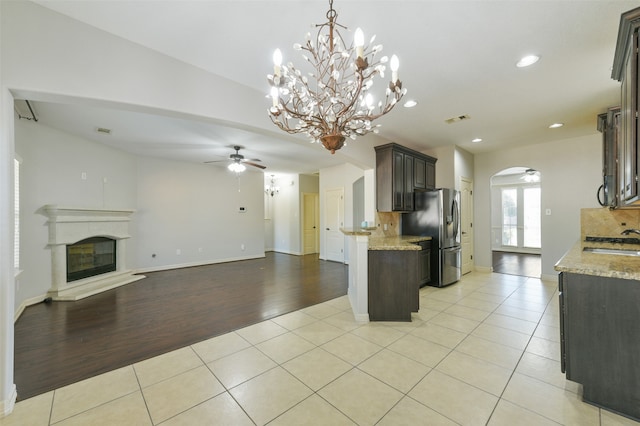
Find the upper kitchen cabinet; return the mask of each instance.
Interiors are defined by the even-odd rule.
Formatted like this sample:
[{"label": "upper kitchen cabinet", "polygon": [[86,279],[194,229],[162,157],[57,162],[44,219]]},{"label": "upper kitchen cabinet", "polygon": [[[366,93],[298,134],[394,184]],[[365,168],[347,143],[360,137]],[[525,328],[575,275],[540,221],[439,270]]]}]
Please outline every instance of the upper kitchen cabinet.
[{"label": "upper kitchen cabinet", "polygon": [[437,159],[394,143],[391,143],[375,147],[376,155],[376,202],[377,210],[382,212],[401,211],[414,211],[414,192],[435,189],[435,164]]},{"label": "upper kitchen cabinet", "polygon": [[603,182],[598,191],[597,197],[600,205],[606,207],[614,208],[618,206],[618,182],[619,178],[618,167],[618,157],[620,141],[620,107],[615,107],[610,109],[605,113],[598,115],[597,128],[603,135],[603,155],[602,170]]},{"label": "upper kitchen cabinet", "polygon": [[639,152],[638,135],[638,82],[639,78],[638,55],[638,31],[640,27],[640,7],[622,14],[621,18],[612,72],[612,78],[621,82],[620,126],[617,159],[618,157],[617,186],[617,207],[640,207],[640,199],[638,189],[638,156]]}]

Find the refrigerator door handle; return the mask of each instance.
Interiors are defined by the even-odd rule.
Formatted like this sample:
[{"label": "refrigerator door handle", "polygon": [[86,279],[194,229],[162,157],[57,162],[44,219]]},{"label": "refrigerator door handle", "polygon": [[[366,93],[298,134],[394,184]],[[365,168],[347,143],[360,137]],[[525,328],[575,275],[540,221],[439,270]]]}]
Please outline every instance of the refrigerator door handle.
[{"label": "refrigerator door handle", "polygon": [[453,219],[454,225],[453,223],[454,231],[453,236],[454,240],[457,240],[459,229],[459,219],[460,221],[459,212],[459,208],[458,203],[456,199],[453,199],[452,206],[452,213]]}]

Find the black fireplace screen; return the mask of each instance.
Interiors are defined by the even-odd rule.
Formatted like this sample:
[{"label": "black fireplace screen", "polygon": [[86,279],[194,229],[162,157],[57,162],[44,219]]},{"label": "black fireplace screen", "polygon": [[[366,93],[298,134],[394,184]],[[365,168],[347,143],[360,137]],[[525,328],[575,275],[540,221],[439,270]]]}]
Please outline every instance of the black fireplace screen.
[{"label": "black fireplace screen", "polygon": [[116,240],[104,237],[92,237],[67,246],[67,282],[73,281],[93,276],[102,274],[116,270]]}]

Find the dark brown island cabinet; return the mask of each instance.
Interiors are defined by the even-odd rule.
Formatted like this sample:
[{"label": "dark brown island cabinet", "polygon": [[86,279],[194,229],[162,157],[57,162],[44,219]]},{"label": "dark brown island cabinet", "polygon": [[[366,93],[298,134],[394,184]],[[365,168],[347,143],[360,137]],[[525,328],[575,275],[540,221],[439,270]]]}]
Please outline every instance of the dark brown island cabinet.
[{"label": "dark brown island cabinet", "polygon": [[414,210],[414,196],[415,192],[425,191],[435,189],[435,166],[437,159],[410,149],[395,143],[391,143],[375,147],[376,155],[376,206],[379,212],[390,212],[394,211],[405,212]]},{"label": "dark brown island cabinet", "polygon": [[561,349],[561,367],[567,379],[583,385],[583,401],[590,403],[640,421],[640,281],[563,272],[559,276],[560,327]]},{"label": "dark brown island cabinet", "polygon": [[368,250],[368,309],[370,321],[411,321],[411,313],[419,311],[419,288],[430,281],[430,241],[421,241],[416,243],[421,249],[415,250]]}]

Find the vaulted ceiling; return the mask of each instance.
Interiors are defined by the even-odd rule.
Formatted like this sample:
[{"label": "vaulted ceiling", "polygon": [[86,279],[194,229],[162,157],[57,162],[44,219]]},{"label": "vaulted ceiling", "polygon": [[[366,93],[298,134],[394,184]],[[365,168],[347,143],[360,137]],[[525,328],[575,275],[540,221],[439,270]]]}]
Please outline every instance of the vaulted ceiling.
[{"label": "vaulted ceiling", "polygon": [[[390,1],[334,0],[339,22],[351,30],[361,26],[367,38],[376,33],[386,55],[397,54],[400,59],[400,78],[408,91],[405,99],[415,99],[419,105],[410,109],[399,106],[381,120],[380,137],[420,150],[453,144],[475,153],[596,134],[596,115],[619,102],[619,83],[610,79],[620,14],[639,5],[637,1],[559,1],[527,0],[463,1],[441,0]],[[272,72],[271,54],[276,47],[282,48],[286,62],[301,63],[301,55],[292,49],[316,23],[323,23],[330,3],[324,0],[253,1],[223,0],[57,1],[37,0],[42,6],[256,90],[256,102],[264,102],[265,114],[269,104],[266,75]],[[223,159],[233,152],[230,145],[244,145],[247,157],[260,157],[268,168],[265,173],[280,171],[309,173],[340,161],[316,145],[293,144],[274,135],[255,134],[248,130],[190,119],[74,105],[35,102],[36,111],[43,123],[143,155],[163,156],[194,162]],[[542,58],[528,69],[514,66],[522,56],[534,53]],[[119,130],[107,141],[92,130],[97,126],[109,126]],[[448,125],[446,119],[466,115],[470,118]],[[560,129],[549,129],[550,123],[565,123]],[[471,143],[473,138],[483,138],[481,143]]]}]

